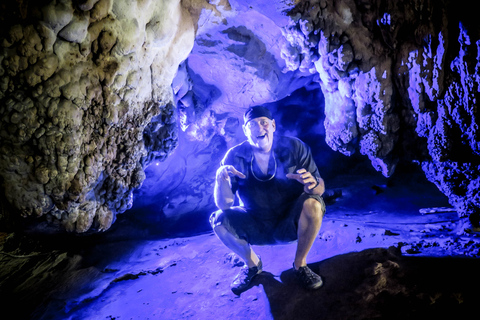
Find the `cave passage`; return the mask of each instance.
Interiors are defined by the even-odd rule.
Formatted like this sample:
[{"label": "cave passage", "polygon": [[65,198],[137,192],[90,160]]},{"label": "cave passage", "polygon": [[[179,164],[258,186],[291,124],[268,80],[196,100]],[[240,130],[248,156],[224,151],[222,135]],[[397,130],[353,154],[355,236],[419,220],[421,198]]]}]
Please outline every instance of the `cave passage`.
[{"label": "cave passage", "polygon": [[[479,211],[480,206],[479,61],[479,24],[475,11],[464,1],[377,1],[325,0],[315,1],[227,0],[214,1],[46,0],[42,1],[0,1],[0,305],[3,314],[19,319],[185,319],[286,320],[466,318],[477,312],[480,290],[471,289],[480,267]],[[255,247],[264,262],[264,271],[249,290],[237,297],[230,291],[230,283],[243,262],[220,243],[211,230],[207,219],[216,208],[212,196],[216,169],[228,149],[244,140],[241,117],[248,106],[265,105],[273,111],[279,134],[298,137],[309,145],[327,188],[324,196],[327,206],[325,220],[308,257],[308,264],[326,280],[323,289],[306,293],[293,281],[292,264],[296,244]]]}]

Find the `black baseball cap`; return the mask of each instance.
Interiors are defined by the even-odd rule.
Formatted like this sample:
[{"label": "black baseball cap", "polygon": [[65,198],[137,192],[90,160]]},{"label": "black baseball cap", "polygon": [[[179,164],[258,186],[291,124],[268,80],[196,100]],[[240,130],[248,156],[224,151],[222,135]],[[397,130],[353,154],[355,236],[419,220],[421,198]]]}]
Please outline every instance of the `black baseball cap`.
[{"label": "black baseball cap", "polygon": [[263,106],[255,106],[248,108],[244,115],[244,124],[245,124],[249,121],[255,118],[262,117],[266,117],[270,119],[271,120],[273,120],[273,117],[271,111],[267,108]]}]

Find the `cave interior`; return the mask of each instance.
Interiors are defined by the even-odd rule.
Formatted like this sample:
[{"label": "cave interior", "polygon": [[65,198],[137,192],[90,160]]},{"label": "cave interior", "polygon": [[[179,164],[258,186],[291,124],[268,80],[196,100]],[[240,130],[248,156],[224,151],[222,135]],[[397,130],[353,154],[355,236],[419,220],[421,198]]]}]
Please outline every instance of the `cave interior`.
[{"label": "cave interior", "polygon": [[[302,1],[233,0],[147,1],[108,0],[2,1],[0,68],[0,183],[0,304],[5,315],[13,314],[12,319],[366,319],[430,319],[441,316],[466,317],[476,313],[480,292],[476,285],[480,252],[480,118],[476,102],[480,91],[480,23],[465,1]],[[207,219],[216,208],[213,197],[215,172],[228,149],[246,140],[242,128],[244,111],[251,105],[264,105],[272,111],[277,125],[276,135],[296,136],[309,145],[325,184],[326,217],[309,256],[309,265],[325,279],[322,289],[307,292],[294,282],[291,267],[296,243],[257,247],[266,267],[247,292],[234,296],[229,283],[244,263],[217,240]]]}]

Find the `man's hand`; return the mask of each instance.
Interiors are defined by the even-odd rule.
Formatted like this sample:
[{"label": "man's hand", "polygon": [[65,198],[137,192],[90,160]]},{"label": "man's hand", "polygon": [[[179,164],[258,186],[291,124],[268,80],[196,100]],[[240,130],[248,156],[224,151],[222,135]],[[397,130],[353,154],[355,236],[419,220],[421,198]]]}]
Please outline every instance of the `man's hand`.
[{"label": "man's hand", "polygon": [[217,180],[221,180],[228,181],[230,180],[230,177],[236,176],[242,179],[245,179],[246,177],[243,173],[239,172],[234,166],[230,165],[225,165],[223,166],[222,166],[218,169],[216,174]]},{"label": "man's hand", "polygon": [[292,179],[296,180],[304,185],[304,191],[308,193],[310,191],[315,188],[318,184],[318,183],[315,177],[309,172],[305,169],[304,168],[297,170],[296,173],[290,173],[286,174],[287,179]]},{"label": "man's hand", "polygon": [[231,177],[236,176],[242,179],[247,178],[244,174],[235,169],[232,165],[226,165],[219,167],[216,173],[216,180],[214,192],[214,196],[215,202],[218,208],[222,210],[225,210],[229,208],[233,205],[235,197],[231,189]]}]

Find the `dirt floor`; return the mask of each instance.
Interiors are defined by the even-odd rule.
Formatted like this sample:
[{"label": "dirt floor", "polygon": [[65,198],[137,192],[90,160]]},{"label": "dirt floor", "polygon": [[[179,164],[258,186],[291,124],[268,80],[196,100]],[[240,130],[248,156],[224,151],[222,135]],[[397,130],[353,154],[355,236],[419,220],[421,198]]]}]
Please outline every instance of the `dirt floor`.
[{"label": "dirt floor", "polygon": [[[46,241],[33,240],[23,235],[3,233],[0,261],[0,290],[3,315],[14,314],[8,319],[209,319],[270,319],[281,320],[304,319],[432,319],[451,316],[458,319],[478,313],[480,294],[476,280],[480,266],[480,237],[476,234],[463,234],[461,222],[449,206],[443,195],[430,184],[409,179],[387,180],[380,178],[343,177],[331,186],[343,196],[329,202],[324,223],[308,259],[311,268],[324,278],[324,286],[317,291],[306,291],[295,283],[291,269],[296,243],[274,246],[254,247],[264,263],[264,272],[257,277],[250,289],[238,296],[231,292],[229,285],[243,263],[219,242],[212,232],[177,238],[123,238],[112,233],[96,237],[75,238],[51,237]],[[136,228],[130,225],[130,232]]]}]

